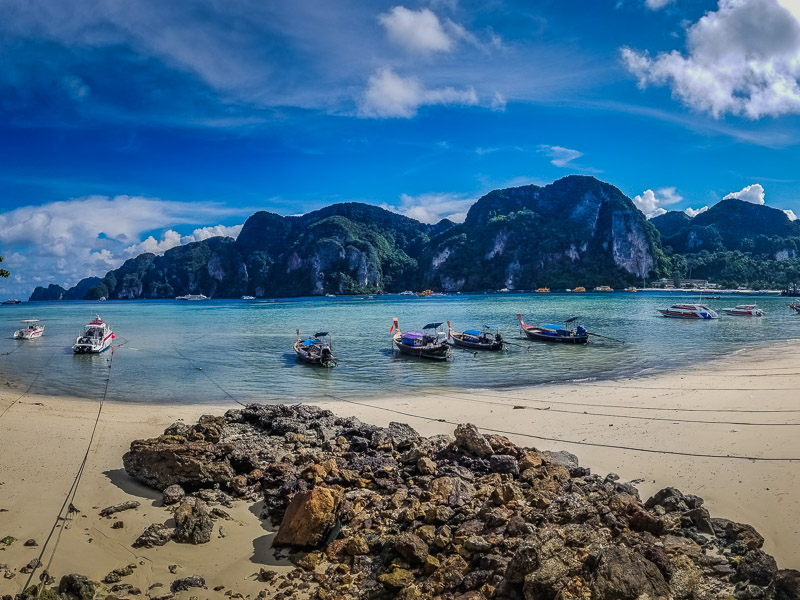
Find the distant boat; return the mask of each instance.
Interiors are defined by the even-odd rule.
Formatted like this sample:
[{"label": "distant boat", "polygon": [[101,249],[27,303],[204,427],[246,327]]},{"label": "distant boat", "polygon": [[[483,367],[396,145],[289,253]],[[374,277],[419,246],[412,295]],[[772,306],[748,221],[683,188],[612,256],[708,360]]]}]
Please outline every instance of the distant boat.
[{"label": "distant boat", "polygon": [[499,351],[504,350],[506,346],[500,333],[497,325],[493,325],[487,324],[483,326],[482,330],[470,329],[460,332],[453,330],[449,321],[447,323],[450,337],[453,341],[454,345],[470,349],[481,350]]},{"label": "distant boat", "polygon": [[242,297],[241,295],[241,300],[255,300],[255,298],[254,296],[244,295]]},{"label": "distant boat", "polygon": [[717,300],[721,299],[721,296],[702,296],[701,299],[704,300]]},{"label": "distant boat", "polygon": [[447,360],[451,355],[450,345],[446,342],[448,337],[442,330],[442,322],[429,323],[420,331],[401,331],[396,317],[389,332],[393,333],[393,342],[401,353],[417,357],[441,360]]},{"label": "distant boat", "polygon": [[16,331],[13,335],[13,339],[22,339],[26,340],[35,339],[41,337],[44,331],[44,325],[41,324],[38,319],[28,319],[20,321],[25,324],[25,327]]},{"label": "distant boat", "polygon": [[561,343],[580,344],[588,343],[589,339],[589,334],[582,326],[578,325],[573,330],[565,325],[546,324],[539,326],[532,325],[525,323],[521,315],[517,315],[522,330],[528,338],[532,340]]},{"label": "distant boat", "polygon": [[800,314],[800,305],[797,304],[793,302],[793,303],[788,306],[799,314]]},{"label": "distant boat", "polygon": [[412,291],[407,290],[402,292],[398,295],[403,295],[405,296],[410,295],[412,296],[416,294]]},{"label": "distant boat", "polygon": [[764,311],[755,305],[738,305],[733,308],[723,308],[722,310],[727,314],[733,316],[755,316],[760,317],[764,315]]},{"label": "distant boat", "polygon": [[628,287],[627,289],[626,287],[626,292],[633,293],[639,292],[637,291],[639,290],[635,287]]},{"label": "distant boat", "polygon": [[104,296],[100,296],[102,297],[98,298],[98,302],[103,302],[107,301],[107,298]]},{"label": "distant boat", "polygon": [[425,290],[418,293],[417,296],[422,297],[424,297],[434,295],[434,294],[433,290],[427,289],[429,290]]},{"label": "distant boat", "polygon": [[311,338],[302,339],[298,328],[297,333],[297,340],[294,345],[294,349],[299,359],[310,364],[316,364],[325,367],[335,367],[337,363],[334,358],[332,350],[330,337],[328,332],[318,332]]},{"label": "distant boat", "polygon": [[92,353],[100,353],[106,350],[111,346],[114,335],[110,326],[102,321],[98,314],[94,319],[86,325],[82,334],[78,336],[75,343],[72,348],[75,354]]},{"label": "distant boat", "polygon": [[19,304],[22,302],[20,300],[16,299],[7,299],[1,304],[8,305],[14,305]]},{"label": "distant boat", "polygon": [[332,298],[336,297],[336,295],[328,293],[324,295],[326,296],[324,297]]},{"label": "distant boat", "polygon": [[800,297],[800,286],[796,285],[797,284],[793,284],[788,286],[783,290],[779,293],[783,296],[792,297]]},{"label": "distant boat", "polygon": [[498,290],[499,293],[509,293],[510,291],[510,289],[506,287],[505,287]]},{"label": "distant boat", "polygon": [[187,301],[195,301],[208,300],[209,298],[201,293],[196,295],[192,294],[188,294],[183,296],[179,296],[175,298],[176,300]]},{"label": "distant boat", "polygon": [[667,309],[657,309],[663,316],[672,318],[693,319],[699,319],[703,320],[710,319],[717,319],[718,315],[715,311],[704,305],[700,304],[675,304]]},{"label": "distant boat", "polygon": [[536,289],[536,293],[550,293],[550,289],[546,287],[543,287]]},{"label": "distant boat", "polygon": [[614,290],[610,286],[604,285],[602,286],[598,286],[594,288],[595,293],[596,292],[613,292]]},{"label": "distant boat", "polygon": [[586,291],[585,287],[579,286],[575,288],[573,288],[572,292],[575,293],[585,293]]}]

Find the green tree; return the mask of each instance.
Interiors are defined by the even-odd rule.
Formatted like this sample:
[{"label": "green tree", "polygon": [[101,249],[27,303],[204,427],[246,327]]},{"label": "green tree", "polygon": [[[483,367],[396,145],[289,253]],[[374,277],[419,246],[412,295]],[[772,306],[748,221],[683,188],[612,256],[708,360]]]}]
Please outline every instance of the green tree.
[{"label": "green tree", "polygon": [[[10,273],[8,270],[0,268],[0,277],[7,278],[9,277]],[[0,257],[0,263],[4,262],[3,261],[3,257],[1,255]]]}]

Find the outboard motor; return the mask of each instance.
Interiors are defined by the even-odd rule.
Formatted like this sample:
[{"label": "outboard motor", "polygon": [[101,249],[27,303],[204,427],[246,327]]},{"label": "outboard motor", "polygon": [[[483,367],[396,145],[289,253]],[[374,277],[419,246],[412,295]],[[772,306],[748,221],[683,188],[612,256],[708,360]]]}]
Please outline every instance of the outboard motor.
[{"label": "outboard motor", "polygon": [[587,333],[587,330],[583,327],[579,325],[576,330],[576,334],[580,337],[584,337]]}]

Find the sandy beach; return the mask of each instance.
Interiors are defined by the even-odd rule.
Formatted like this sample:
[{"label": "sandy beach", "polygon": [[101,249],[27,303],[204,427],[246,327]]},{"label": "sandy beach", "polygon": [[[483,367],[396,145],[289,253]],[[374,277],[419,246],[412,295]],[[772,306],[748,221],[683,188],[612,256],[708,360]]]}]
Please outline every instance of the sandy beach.
[{"label": "sandy beach", "polygon": [[[600,474],[617,473],[623,481],[635,481],[643,498],[668,485],[703,497],[712,515],[752,524],[766,539],[764,550],[775,556],[782,568],[800,568],[800,451],[798,390],[800,386],[800,349],[771,348],[734,355],[690,370],[634,379],[501,390],[432,390],[427,393],[354,402],[335,398],[313,401],[333,411],[379,425],[394,421],[406,422],[425,435],[453,432],[453,423],[472,422],[487,432],[502,432],[518,444],[546,450],[566,450],[579,456],[581,464]],[[275,566],[270,547],[272,534],[258,517],[260,508],[241,501],[229,511],[235,520],[223,522],[223,538],[216,529],[211,542],[200,547],[173,543],[151,550],[133,549],[130,544],[150,523],[168,520],[170,514],[161,505],[161,494],[132,481],[122,469],[122,456],[133,439],[156,436],[175,420],[194,422],[201,414],[219,414],[236,405],[148,405],[136,403],[105,403],[75,501],[79,513],[63,533],[50,570],[57,575],[77,571],[98,580],[112,569],[136,562],[139,566],[130,582],[146,591],[153,583],[169,584],[176,576],[204,575],[210,589],[218,584],[241,594],[256,594],[264,585],[255,581],[259,568]],[[70,398],[24,395],[24,386],[4,388],[0,396],[0,437],[0,538],[11,535],[19,541],[0,549],[0,562],[18,574],[12,579],[0,579],[0,593],[19,592],[28,577],[18,570],[38,555],[41,547],[24,547],[25,539],[44,543],[82,461],[97,414],[98,402]],[[141,507],[118,514],[125,526],[112,530],[113,519],[99,517],[100,508],[132,499],[141,501]],[[169,572],[168,565],[178,565],[175,576]]]}]

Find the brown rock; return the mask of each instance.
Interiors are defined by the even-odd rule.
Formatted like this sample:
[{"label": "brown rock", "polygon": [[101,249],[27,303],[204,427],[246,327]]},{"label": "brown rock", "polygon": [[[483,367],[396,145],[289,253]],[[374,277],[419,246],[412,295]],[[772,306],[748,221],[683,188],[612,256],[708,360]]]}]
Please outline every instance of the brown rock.
[{"label": "brown rock", "polygon": [[295,494],[290,501],[275,539],[275,544],[281,545],[304,546],[317,546],[322,542],[335,521],[335,512],[341,501],[341,493],[330,488],[318,487]]}]

